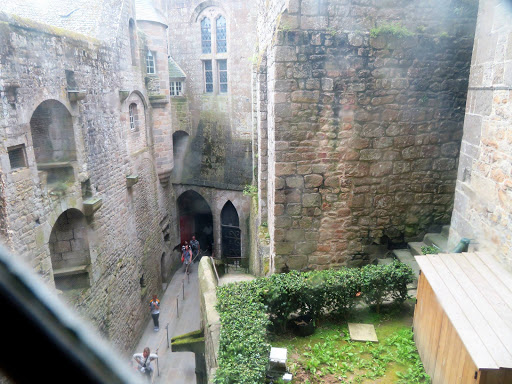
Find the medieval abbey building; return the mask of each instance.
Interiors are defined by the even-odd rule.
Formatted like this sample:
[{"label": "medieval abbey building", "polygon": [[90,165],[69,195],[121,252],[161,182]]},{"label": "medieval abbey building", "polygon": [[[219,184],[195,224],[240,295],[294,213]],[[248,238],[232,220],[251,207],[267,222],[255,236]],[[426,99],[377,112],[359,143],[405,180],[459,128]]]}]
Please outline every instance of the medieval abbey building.
[{"label": "medieval abbey building", "polygon": [[0,230],[2,243],[27,263],[122,350],[129,350],[142,331],[147,301],[179,266],[179,244],[195,234],[204,250],[219,257],[242,258],[254,275],[352,265],[365,257],[370,247],[393,247],[451,222],[449,244],[454,245],[463,237],[470,238],[475,249],[492,250],[505,269],[512,269],[512,181],[511,154],[512,28],[510,2],[503,0],[395,0],[224,0],[50,0],[30,3],[16,0],[0,5]]}]

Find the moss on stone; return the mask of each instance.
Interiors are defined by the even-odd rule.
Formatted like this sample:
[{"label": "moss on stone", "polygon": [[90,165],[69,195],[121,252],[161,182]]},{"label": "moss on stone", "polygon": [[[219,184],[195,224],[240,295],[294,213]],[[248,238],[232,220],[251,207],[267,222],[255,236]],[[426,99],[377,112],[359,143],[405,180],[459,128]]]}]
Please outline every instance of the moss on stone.
[{"label": "moss on stone", "polygon": [[21,28],[32,30],[49,34],[60,37],[64,37],[73,39],[79,41],[91,43],[97,45],[101,43],[98,39],[75,32],[67,30],[62,28],[49,25],[15,15],[11,15],[12,19],[17,23],[15,25]]}]

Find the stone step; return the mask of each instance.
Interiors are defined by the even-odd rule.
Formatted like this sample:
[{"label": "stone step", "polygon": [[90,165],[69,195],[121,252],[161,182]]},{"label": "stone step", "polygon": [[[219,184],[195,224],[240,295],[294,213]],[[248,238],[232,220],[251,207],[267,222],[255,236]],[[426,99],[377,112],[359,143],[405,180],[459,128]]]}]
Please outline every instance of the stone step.
[{"label": "stone step", "polygon": [[412,255],[423,255],[422,250],[421,252],[421,247],[426,246],[428,245],[423,242],[409,242],[408,245],[409,250]]},{"label": "stone step", "polygon": [[430,246],[434,246],[440,249],[440,252],[444,252],[448,250],[447,249],[448,238],[443,235],[440,233],[427,233],[424,237],[423,241],[426,245]]},{"label": "stone step", "polygon": [[399,260],[413,269],[415,276],[415,284],[416,284],[419,274],[420,269],[419,266],[416,261],[413,254],[407,249],[395,249],[397,250],[393,250],[393,255]]},{"label": "stone step", "polygon": [[389,257],[387,258],[377,259],[377,264],[380,265],[388,265],[392,263],[394,259]]},{"label": "stone step", "polygon": [[449,236],[450,225],[446,225],[442,227],[441,235],[445,236],[447,239]]}]

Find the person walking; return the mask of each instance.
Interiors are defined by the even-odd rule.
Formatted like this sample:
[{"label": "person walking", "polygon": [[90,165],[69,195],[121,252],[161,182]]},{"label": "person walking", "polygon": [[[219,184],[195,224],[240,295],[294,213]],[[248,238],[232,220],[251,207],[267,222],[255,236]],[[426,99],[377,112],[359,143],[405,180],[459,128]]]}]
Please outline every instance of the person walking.
[{"label": "person walking", "polygon": [[151,301],[150,302],[150,309],[154,324],[154,331],[159,331],[159,316],[160,302],[157,298],[157,295],[153,295],[153,297]]},{"label": "person walking", "polygon": [[192,251],[193,259],[194,262],[199,262],[200,260],[200,256],[198,259],[198,255],[200,251],[200,244],[198,240],[197,241],[195,236],[192,236],[192,240],[190,242],[190,246]]},{"label": "person walking", "polygon": [[189,269],[192,261],[192,252],[188,244],[186,244],[182,254],[182,259],[185,265],[185,271],[188,275],[190,273]]},{"label": "person walking", "polygon": [[157,354],[151,354],[149,347],[145,347],[142,353],[137,353],[133,355],[133,359],[138,363],[137,369],[140,373],[147,377],[147,380],[150,381],[153,373],[153,369],[151,365],[151,361],[159,359]]}]

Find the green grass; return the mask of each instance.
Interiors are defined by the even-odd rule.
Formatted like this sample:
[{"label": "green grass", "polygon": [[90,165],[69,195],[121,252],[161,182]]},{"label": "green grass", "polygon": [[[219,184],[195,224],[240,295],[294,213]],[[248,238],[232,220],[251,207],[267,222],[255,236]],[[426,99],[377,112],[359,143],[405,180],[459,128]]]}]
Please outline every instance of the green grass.
[{"label": "green grass", "polygon": [[428,377],[424,370],[415,346],[411,329],[412,321],[412,305],[408,304],[403,310],[384,308],[382,314],[377,314],[367,309],[361,309],[348,322],[373,323],[380,343],[350,342],[347,323],[331,320],[326,320],[320,324],[312,336],[304,338],[296,337],[290,334],[278,336],[271,344],[276,347],[288,348],[288,366],[294,377],[293,383],[307,383],[311,384],[326,383],[375,383],[386,384],[397,383],[401,384],[428,383]]}]

